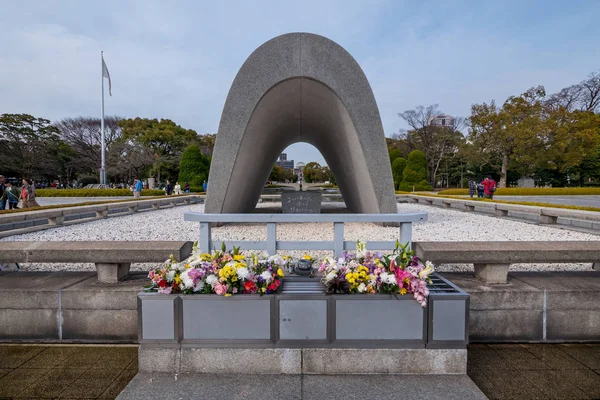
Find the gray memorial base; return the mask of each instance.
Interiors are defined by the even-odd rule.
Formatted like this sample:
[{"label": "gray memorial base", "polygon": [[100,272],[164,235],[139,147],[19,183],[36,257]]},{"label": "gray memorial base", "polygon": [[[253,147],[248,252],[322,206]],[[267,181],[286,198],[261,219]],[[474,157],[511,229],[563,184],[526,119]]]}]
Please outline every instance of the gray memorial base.
[{"label": "gray memorial base", "polygon": [[153,293],[142,293],[138,295],[140,354],[140,371],[175,372],[231,373],[324,374],[402,373],[465,374],[469,299],[469,295],[439,276],[434,276],[426,309],[422,307],[411,296],[375,295],[326,295],[321,292],[290,293],[285,287],[288,283],[296,290],[307,279],[286,278],[281,293],[266,295],[239,295],[228,297],[213,295],[164,295]]},{"label": "gray memorial base", "polygon": [[282,213],[287,214],[312,214],[321,212],[321,208],[322,194],[319,192],[284,192],[281,194],[282,208]]}]

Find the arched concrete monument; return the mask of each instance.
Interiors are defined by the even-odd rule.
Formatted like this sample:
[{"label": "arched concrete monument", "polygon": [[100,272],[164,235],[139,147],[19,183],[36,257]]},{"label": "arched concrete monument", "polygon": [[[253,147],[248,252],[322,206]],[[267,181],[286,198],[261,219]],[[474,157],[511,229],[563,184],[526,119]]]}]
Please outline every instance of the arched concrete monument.
[{"label": "arched concrete monument", "polygon": [[297,142],[311,143],[321,152],[334,175],[349,211],[360,213],[397,213],[391,169],[383,129],[377,105],[367,78],[354,58],[338,44],[324,37],[307,33],[291,33],[276,37],[257,48],[244,63],[233,82],[224,106],[212,159],[205,212],[210,213],[245,213],[254,209],[275,162],[280,153],[288,146]]}]

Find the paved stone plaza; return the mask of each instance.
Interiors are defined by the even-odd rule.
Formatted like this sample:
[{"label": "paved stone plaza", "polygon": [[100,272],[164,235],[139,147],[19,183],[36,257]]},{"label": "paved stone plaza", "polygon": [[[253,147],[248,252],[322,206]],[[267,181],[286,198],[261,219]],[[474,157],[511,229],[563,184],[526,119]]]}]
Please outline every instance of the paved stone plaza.
[{"label": "paved stone plaza", "polygon": [[[277,377],[273,380],[261,379],[252,376],[234,377],[205,375],[179,376],[161,374],[139,375],[133,383],[146,389],[134,395],[132,387],[125,390],[119,399],[168,399],[193,398],[188,387],[193,387],[209,399],[253,398],[270,399],[351,399],[358,398],[399,399],[419,399],[440,389],[433,382],[459,388],[458,397],[442,397],[448,399],[478,398],[470,383],[455,377],[383,376],[333,376]],[[114,399],[137,374],[137,346],[108,346],[0,345],[0,399]],[[491,345],[482,344],[468,346],[468,375],[489,399],[600,399],[600,345],[586,344],[521,344]],[[223,380],[236,382],[227,393],[219,384]],[[280,396],[286,392],[293,396]],[[165,389],[164,383],[169,383],[169,388]]]}]

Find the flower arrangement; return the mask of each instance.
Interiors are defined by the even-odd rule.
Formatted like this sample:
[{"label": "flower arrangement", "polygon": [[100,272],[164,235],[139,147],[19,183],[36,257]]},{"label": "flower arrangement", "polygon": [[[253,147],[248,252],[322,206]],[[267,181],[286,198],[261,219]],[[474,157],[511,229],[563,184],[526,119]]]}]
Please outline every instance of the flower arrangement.
[{"label": "flower arrangement", "polygon": [[400,295],[413,294],[415,300],[425,307],[427,303],[428,290],[427,283],[431,283],[430,274],[434,272],[433,264],[428,261],[424,263],[409,249],[407,245],[402,246],[397,242],[395,250],[390,254],[385,255],[380,252],[373,252],[366,250],[365,244],[357,241],[357,248],[355,253],[345,252],[341,258],[326,258],[321,264],[319,272],[323,273],[322,281],[326,288],[327,293],[333,294],[354,293],[378,293]]},{"label": "flower arrangement", "polygon": [[248,256],[241,254],[240,249],[236,248],[227,252],[224,245],[220,251],[214,251],[210,253],[199,253],[195,244],[194,250],[191,257],[182,262],[177,262],[172,255],[163,267],[150,271],[148,276],[151,280],[150,290],[155,290],[163,294],[179,293],[190,294],[196,293],[229,296],[236,294],[265,294],[274,293],[280,286],[285,275],[284,270],[288,270],[292,258],[278,255],[260,258],[254,254]]}]

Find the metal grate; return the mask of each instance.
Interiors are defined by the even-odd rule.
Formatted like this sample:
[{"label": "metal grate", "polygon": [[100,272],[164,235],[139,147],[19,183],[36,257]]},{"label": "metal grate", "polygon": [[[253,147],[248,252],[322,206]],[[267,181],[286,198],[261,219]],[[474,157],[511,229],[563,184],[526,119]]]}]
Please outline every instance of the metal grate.
[{"label": "metal grate", "polygon": [[429,289],[430,293],[460,293],[456,288],[451,285],[445,280],[441,278],[438,275],[434,274],[431,277],[432,283],[427,285],[428,289]]},{"label": "metal grate", "polygon": [[324,287],[319,278],[305,279],[299,278],[295,278],[291,277],[291,278],[285,280],[283,286],[282,290],[282,294],[323,294],[325,290]]}]

